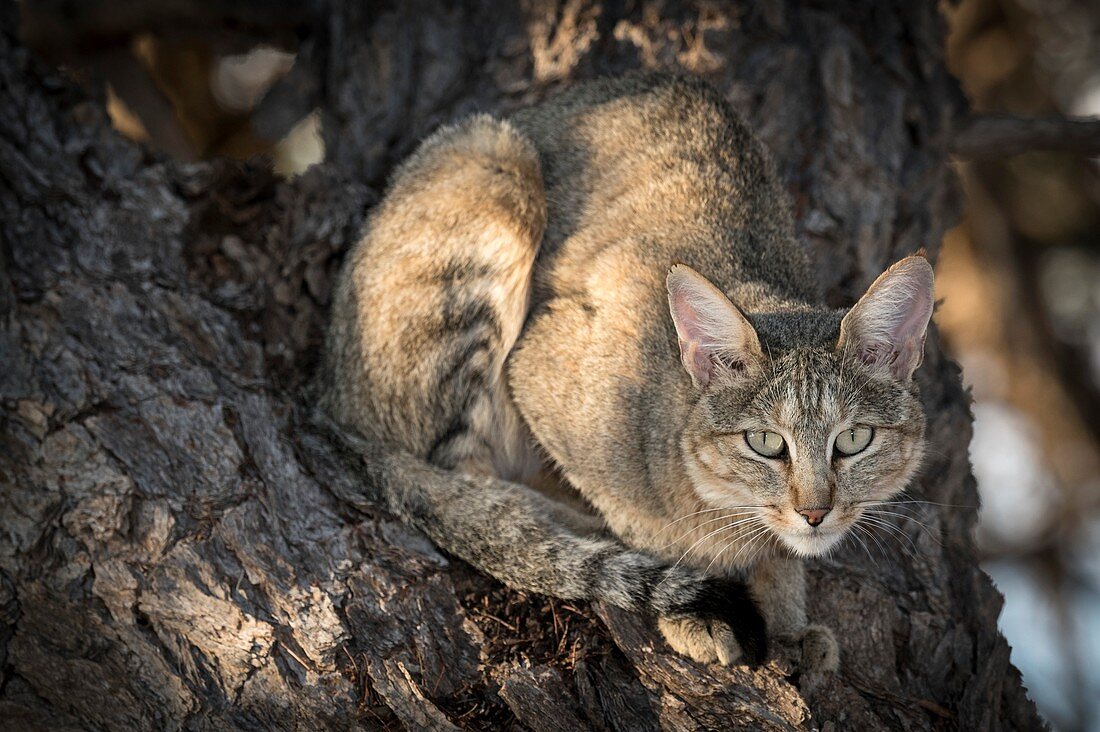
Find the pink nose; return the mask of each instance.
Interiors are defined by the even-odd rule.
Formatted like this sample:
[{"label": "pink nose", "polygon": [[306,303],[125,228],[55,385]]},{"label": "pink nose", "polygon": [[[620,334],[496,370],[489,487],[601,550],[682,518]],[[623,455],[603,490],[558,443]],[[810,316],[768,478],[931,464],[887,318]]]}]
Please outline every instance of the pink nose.
[{"label": "pink nose", "polygon": [[797,512],[804,517],[806,521],[810,526],[815,527],[821,524],[826,515],[831,511],[831,507],[823,507],[825,508],[797,509]]}]

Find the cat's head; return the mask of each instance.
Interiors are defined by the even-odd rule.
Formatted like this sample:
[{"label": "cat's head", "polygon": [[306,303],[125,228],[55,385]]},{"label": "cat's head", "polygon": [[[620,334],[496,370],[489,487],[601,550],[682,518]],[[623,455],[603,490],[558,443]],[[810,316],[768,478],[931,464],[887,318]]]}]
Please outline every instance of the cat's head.
[{"label": "cat's head", "polygon": [[[924,415],[912,374],[921,363],[926,330],[933,308],[933,271],[924,257],[914,256],[900,261],[879,277],[841,321],[837,338],[836,319],[809,312],[792,317],[814,323],[804,343],[763,343],[754,326],[727,297],[697,272],[681,264],[671,269],[667,280],[671,312],[679,340],[681,360],[700,396],[683,437],[683,460],[696,492],[705,504],[750,516],[745,531],[760,523],[791,550],[802,555],[820,555],[834,546],[869,507],[902,492],[918,468],[923,454]],[[756,318],[761,327],[767,315]]]}]

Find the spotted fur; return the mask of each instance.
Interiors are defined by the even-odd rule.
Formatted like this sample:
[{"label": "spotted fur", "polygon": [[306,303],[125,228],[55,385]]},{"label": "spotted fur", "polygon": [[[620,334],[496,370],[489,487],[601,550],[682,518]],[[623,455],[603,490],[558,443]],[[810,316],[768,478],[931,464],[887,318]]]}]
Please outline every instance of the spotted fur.
[{"label": "spotted fur", "polygon": [[[436,133],[403,165],[350,256],[336,292],[326,352],[323,406],[341,426],[353,430],[378,498],[447,549],[513,586],[569,598],[590,598],[656,614],[671,646],[701,661],[759,660],[769,635],[801,643],[806,676],[836,667],[836,645],[827,629],[807,624],[801,556],[826,552],[860,516],[862,506],[900,491],[920,464],[924,418],[913,380],[931,307],[931,271],[924,259],[907,259],[885,274],[847,316],[822,306],[805,247],[796,242],[784,192],[762,147],[719,95],[701,81],[639,74],[581,85],[504,123],[481,115]],[[581,511],[532,489],[545,462],[584,498]],[[838,458],[831,447],[839,431],[856,424],[875,425],[875,440],[863,455]],[[790,447],[784,459],[766,459],[748,448],[744,432],[765,429],[782,434]],[[832,508],[819,527],[808,526],[798,511],[807,506]]]}]

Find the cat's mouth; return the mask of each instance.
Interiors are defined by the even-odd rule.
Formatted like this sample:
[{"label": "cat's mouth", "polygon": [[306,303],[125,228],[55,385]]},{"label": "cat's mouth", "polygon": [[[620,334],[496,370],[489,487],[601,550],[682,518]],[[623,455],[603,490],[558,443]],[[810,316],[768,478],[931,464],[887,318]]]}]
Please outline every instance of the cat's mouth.
[{"label": "cat's mouth", "polygon": [[834,522],[814,527],[808,526],[796,527],[784,526],[774,531],[780,539],[792,552],[798,555],[807,557],[824,555],[832,550],[848,531],[848,523]]},{"label": "cat's mouth", "polygon": [[818,529],[795,533],[787,532],[779,536],[789,548],[796,553],[803,556],[818,556],[828,553],[844,537],[845,529]]}]

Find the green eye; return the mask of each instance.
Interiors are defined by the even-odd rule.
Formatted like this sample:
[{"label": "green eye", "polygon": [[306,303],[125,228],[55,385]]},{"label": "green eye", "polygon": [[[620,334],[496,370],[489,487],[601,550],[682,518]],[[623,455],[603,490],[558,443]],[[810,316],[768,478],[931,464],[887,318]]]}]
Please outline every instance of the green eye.
[{"label": "green eye", "polygon": [[835,440],[835,447],[836,451],[843,455],[848,456],[854,455],[860,453],[868,447],[874,436],[874,432],[873,428],[861,425],[857,425],[840,433]]},{"label": "green eye", "polygon": [[762,456],[772,458],[779,457],[786,451],[786,445],[784,439],[777,433],[769,431],[748,431],[744,433],[746,442],[753,451]]}]

